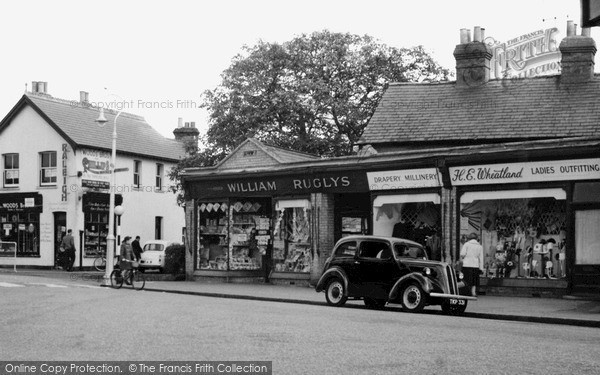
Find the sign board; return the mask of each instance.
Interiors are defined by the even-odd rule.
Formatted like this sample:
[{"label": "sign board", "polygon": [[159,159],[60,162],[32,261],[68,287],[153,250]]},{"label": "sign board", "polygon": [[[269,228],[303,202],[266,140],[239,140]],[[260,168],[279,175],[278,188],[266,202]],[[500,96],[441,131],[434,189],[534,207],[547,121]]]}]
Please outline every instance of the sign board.
[{"label": "sign board", "polygon": [[506,183],[519,183],[553,181],[584,180],[600,179],[600,158],[585,159],[535,162],[478,165],[461,167],[450,167],[450,178],[453,185],[503,184]]},{"label": "sign board", "polygon": [[111,167],[110,162],[111,158],[111,154],[106,151],[87,149],[82,149],[82,187],[85,187],[97,189],[109,189],[110,185],[110,175]]},{"label": "sign board", "polygon": [[492,37],[487,37],[484,42],[492,49],[492,57],[490,65],[490,77],[498,79],[515,78],[529,78],[537,76],[550,75],[554,75],[560,73],[560,65],[561,55],[558,47],[561,39],[558,28],[553,27],[546,29],[540,29],[527,34],[522,35],[504,42],[498,41]]},{"label": "sign board", "polygon": [[391,171],[367,172],[367,178],[369,186],[369,190],[385,190],[406,189],[417,188],[440,187],[441,176],[436,168],[425,168],[423,169],[395,170]]},{"label": "sign board", "polygon": [[16,242],[6,242],[0,241],[0,257],[13,257],[15,261],[14,266],[14,271],[16,272],[17,250],[17,246]]},{"label": "sign board", "polygon": [[350,172],[311,173],[300,174],[292,176],[270,176],[249,178],[244,177],[216,180],[201,180],[187,183],[186,190],[192,197],[199,198],[234,197],[251,196],[267,196],[292,193],[301,194],[321,192],[326,193],[338,193],[361,192],[369,190],[365,172],[348,171]]}]

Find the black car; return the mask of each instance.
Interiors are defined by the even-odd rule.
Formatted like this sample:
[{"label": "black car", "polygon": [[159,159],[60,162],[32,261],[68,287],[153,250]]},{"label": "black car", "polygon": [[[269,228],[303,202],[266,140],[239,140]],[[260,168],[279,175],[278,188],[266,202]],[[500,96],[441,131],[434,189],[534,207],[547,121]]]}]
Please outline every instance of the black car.
[{"label": "black car", "polygon": [[[412,241],[391,237],[358,235],[346,237],[340,240],[335,246],[331,256],[326,261],[323,273],[316,286],[317,292],[325,291],[327,303],[334,306],[341,306],[349,299],[362,299],[368,307],[379,308],[388,303],[400,303],[405,311],[418,312],[428,305],[440,305],[444,312],[450,314],[461,314],[466,310],[468,300],[476,300],[475,297],[461,295],[459,289],[464,287],[464,283],[458,280],[454,268],[446,263],[427,259],[427,254],[422,246]],[[458,278],[462,279],[460,272]]]}]

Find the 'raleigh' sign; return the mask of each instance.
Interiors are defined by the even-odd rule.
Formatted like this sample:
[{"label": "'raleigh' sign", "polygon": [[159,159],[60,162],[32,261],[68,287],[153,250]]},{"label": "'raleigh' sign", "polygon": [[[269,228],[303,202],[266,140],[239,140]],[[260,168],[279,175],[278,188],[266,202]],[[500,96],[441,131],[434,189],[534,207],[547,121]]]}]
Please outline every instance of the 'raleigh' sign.
[{"label": "'raleigh' sign", "polygon": [[514,183],[550,181],[582,180],[585,179],[600,179],[600,159],[580,159],[576,160],[550,161],[525,163],[492,164],[450,168],[450,177],[453,185],[468,185]]}]

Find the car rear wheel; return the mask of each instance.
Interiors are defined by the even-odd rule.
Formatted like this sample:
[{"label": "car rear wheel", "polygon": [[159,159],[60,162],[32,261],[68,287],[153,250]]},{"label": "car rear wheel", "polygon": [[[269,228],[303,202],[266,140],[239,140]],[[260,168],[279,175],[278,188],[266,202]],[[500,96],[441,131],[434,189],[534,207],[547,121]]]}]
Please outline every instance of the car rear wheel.
[{"label": "car rear wheel", "polygon": [[378,299],[367,297],[364,298],[364,304],[368,307],[366,308],[375,309],[383,309],[386,303],[386,300],[382,299]]},{"label": "car rear wheel", "polygon": [[336,307],[344,305],[347,300],[347,296],[345,295],[345,291],[343,282],[338,278],[333,278],[328,281],[325,293],[326,293],[326,299],[328,304]]},{"label": "car rear wheel", "polygon": [[452,305],[447,301],[443,302],[441,306],[442,311],[444,314],[456,316],[461,315],[465,312],[467,305],[468,301],[464,300],[464,305]]},{"label": "car rear wheel", "polygon": [[414,282],[407,285],[404,289],[402,293],[402,297],[401,302],[403,310],[410,312],[419,312],[423,310],[425,306],[426,302],[426,296],[421,286]]}]

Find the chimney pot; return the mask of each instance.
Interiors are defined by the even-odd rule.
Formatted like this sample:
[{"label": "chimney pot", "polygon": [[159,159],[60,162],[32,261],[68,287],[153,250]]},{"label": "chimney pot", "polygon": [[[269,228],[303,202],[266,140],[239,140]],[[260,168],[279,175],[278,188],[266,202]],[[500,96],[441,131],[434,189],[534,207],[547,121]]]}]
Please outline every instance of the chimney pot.
[{"label": "chimney pot", "polygon": [[583,28],[582,29],[582,36],[591,37],[591,28],[587,27]]},{"label": "chimney pot", "polygon": [[572,20],[568,20],[570,21],[567,21],[567,37],[574,36],[575,34],[574,23]]},{"label": "chimney pot", "polygon": [[479,26],[475,26],[474,29],[473,37],[475,42],[480,42],[482,41],[481,34],[481,27]]},{"label": "chimney pot", "polygon": [[469,29],[467,29],[467,42],[470,43],[472,41],[471,36],[471,30]]},{"label": "chimney pot", "polygon": [[191,128],[195,128],[195,122],[190,122],[190,126]]},{"label": "chimney pot", "polygon": [[89,100],[89,93],[85,91],[80,91],[80,102],[83,103],[87,103]]},{"label": "chimney pot", "polygon": [[467,29],[463,28],[464,29],[460,29],[460,44],[464,44],[468,43]]},{"label": "chimney pot", "polygon": [[179,117],[178,120],[178,128],[182,128],[183,126],[183,118]]}]

